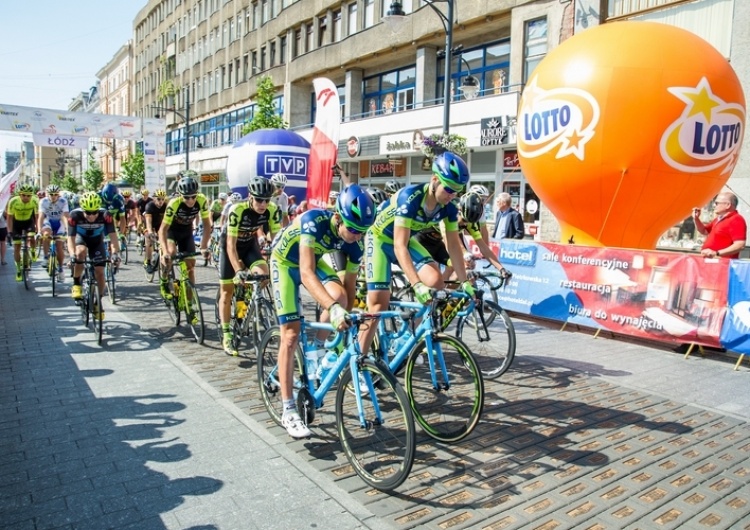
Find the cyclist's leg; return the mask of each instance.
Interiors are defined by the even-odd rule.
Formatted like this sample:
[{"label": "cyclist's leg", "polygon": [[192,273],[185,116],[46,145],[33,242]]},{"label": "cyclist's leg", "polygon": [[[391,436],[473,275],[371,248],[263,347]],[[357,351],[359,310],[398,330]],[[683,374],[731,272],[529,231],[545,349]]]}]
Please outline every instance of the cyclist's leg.
[{"label": "cyclist's leg", "polygon": [[[42,237],[42,250],[44,259],[47,260],[49,259],[50,249],[50,244],[54,231],[49,219],[45,219],[42,225],[40,233]],[[59,221],[58,226],[59,228]]]},{"label": "cyclist's leg", "polygon": [[222,331],[224,352],[230,355],[239,355],[232,344],[231,319],[231,303],[234,290],[234,285],[233,281],[235,272],[229,259],[226,252],[226,247],[221,250],[219,261],[219,287],[220,291],[219,298],[219,314]]},{"label": "cyclist's leg", "polygon": [[[365,237],[365,259],[367,290],[367,310],[373,312],[387,310],[390,302],[391,263],[398,264],[393,248],[393,244],[381,240],[368,231]],[[359,340],[362,352],[369,352],[377,328],[376,321],[367,319],[360,329]]]},{"label": "cyclist's leg", "polygon": [[83,272],[83,263],[77,263],[85,260],[88,250],[87,242],[80,235],[76,235],[75,248],[75,258],[77,262],[73,268],[73,284],[71,292],[71,296],[75,299],[80,299],[82,296],[81,277]]},{"label": "cyclist's leg", "polygon": [[[343,307],[347,309],[347,293],[338,276],[333,268],[321,258],[318,262],[316,272],[319,279],[330,296]],[[315,340],[316,346],[322,347],[328,333],[324,330],[320,330],[316,335]],[[326,308],[322,309],[319,322],[328,323],[330,315]]]},{"label": "cyclist's leg", "polygon": [[53,235],[56,239],[56,243],[55,245],[58,264],[58,271],[63,270],[61,268],[65,258],[65,240],[67,233],[65,227],[62,222],[58,224],[57,231],[53,230]]}]

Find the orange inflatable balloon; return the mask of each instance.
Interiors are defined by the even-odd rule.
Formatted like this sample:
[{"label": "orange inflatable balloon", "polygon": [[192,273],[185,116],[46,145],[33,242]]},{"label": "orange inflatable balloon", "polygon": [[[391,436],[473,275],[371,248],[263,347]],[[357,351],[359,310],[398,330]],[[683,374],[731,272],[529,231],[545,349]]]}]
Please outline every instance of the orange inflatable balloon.
[{"label": "orange inflatable balloon", "polygon": [[735,72],[721,54],[703,39],[685,30],[660,23],[630,21],[605,24],[575,35],[550,52],[534,71],[525,88],[520,104],[517,135],[518,154],[525,176],[561,224],[561,241],[585,245],[653,249],[659,237],[670,227],[689,216],[692,207],[705,204],[724,186],[737,162],[744,133],[745,105],[744,93]]}]

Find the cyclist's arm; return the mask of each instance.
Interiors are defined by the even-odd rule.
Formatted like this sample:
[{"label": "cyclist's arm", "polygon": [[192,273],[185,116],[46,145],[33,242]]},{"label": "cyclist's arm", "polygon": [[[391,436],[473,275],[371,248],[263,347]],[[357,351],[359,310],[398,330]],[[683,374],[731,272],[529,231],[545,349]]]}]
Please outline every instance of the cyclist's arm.
[{"label": "cyclist's arm", "polygon": [[203,223],[203,227],[200,247],[202,251],[203,250],[207,249],[210,242],[212,230],[212,223],[210,214],[206,208],[201,213]]},{"label": "cyclist's arm", "polygon": [[228,258],[235,272],[242,270],[246,268],[244,264],[240,259],[237,250],[237,239],[236,234],[227,234],[226,243],[227,258]]},{"label": "cyclist's arm", "polygon": [[152,222],[153,215],[151,214],[144,214],[146,230],[147,235],[148,234],[154,233],[153,229]]},{"label": "cyclist's arm", "polygon": [[499,271],[503,270],[504,268],[497,258],[492,250],[489,246],[484,239],[473,238],[483,257],[486,259]]},{"label": "cyclist's arm", "polygon": [[171,218],[167,220],[166,215],[163,220],[158,233],[159,239],[160,244],[162,248],[166,252],[168,248],[167,243],[167,235],[169,228],[171,225]]},{"label": "cyclist's arm", "polygon": [[13,212],[12,214],[10,210],[7,211],[6,220],[8,233],[11,234],[13,233],[13,225],[15,218]]},{"label": "cyclist's arm", "polygon": [[317,266],[317,259],[312,245],[304,243],[306,238],[302,236],[299,243],[299,263],[302,283],[316,302],[320,304],[323,309],[328,309],[336,302],[329,294],[317,276],[316,272]]},{"label": "cyclist's arm", "polygon": [[411,285],[417,284],[420,280],[416,269],[409,253],[409,245],[411,234],[411,230],[408,226],[400,225],[397,218],[394,225],[393,242],[395,255],[401,268]]},{"label": "cyclist's arm", "polygon": [[347,297],[346,311],[351,311],[353,307],[355,301],[356,295],[356,287],[358,272],[347,272],[344,274],[343,283]]}]

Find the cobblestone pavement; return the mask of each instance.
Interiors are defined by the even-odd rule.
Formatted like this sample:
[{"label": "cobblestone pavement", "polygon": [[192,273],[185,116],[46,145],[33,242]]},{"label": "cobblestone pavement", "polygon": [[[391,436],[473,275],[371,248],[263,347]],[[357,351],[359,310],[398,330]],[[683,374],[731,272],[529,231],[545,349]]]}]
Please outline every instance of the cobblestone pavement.
[{"label": "cobblestone pavement", "polygon": [[[257,389],[255,356],[227,357],[221,351],[213,321],[217,274],[212,268],[197,268],[204,313],[209,321],[205,346],[196,345],[185,326],[174,328],[158,296],[158,286],[146,284],[139,268],[130,264],[120,273],[117,310],[107,307],[104,347],[131,340],[134,348],[153,341],[171,352],[217,395],[235,405],[253,422],[263,425],[282,446],[348,494],[350,500],[362,507],[358,520],[371,513],[384,527],[401,528],[564,529],[669,528],[750,528],[750,430],[747,407],[729,412],[714,404],[674,397],[672,377],[694,380],[698,371],[706,369],[712,385],[726,383],[729,394],[748,388],[746,371],[732,372],[732,364],[720,358],[690,359],[675,365],[662,383],[631,384],[626,377],[655,358],[681,358],[669,349],[612,339],[595,339],[583,333],[561,332],[539,323],[515,319],[518,339],[517,357],[511,370],[498,381],[486,381],[484,417],[473,434],[456,445],[437,444],[419,432],[417,458],[410,478],[392,496],[368,488],[354,475],[338,445],[331,409],[322,409],[313,426],[315,436],[311,440],[293,441],[268,419]],[[76,318],[75,308],[66,306],[58,314]],[[601,360],[614,359],[612,367],[601,364]],[[68,333],[90,333],[80,327]],[[210,506],[210,490],[202,502]],[[296,527],[312,527],[313,521]]]}]

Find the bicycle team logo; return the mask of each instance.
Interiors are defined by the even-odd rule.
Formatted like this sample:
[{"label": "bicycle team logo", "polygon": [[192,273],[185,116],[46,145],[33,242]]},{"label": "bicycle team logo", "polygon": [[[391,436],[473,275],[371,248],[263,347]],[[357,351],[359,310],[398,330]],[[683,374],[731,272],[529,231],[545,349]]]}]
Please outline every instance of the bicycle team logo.
[{"label": "bicycle team logo", "polygon": [[535,76],[525,90],[521,103],[518,124],[518,153],[528,158],[534,158],[555,150],[555,158],[559,159],[571,155],[584,161],[585,146],[594,135],[600,116],[600,108],[596,99],[589,93],[580,89],[569,87],[563,87],[546,90],[538,85],[538,77]]},{"label": "bicycle team logo", "polygon": [[701,173],[721,169],[721,173],[731,173],[737,161],[744,133],[745,111],[741,105],[723,100],[715,94],[708,80],[704,76],[695,87],[671,87],[666,90],[685,103],[684,111],[665,131],[660,143],[660,152],[663,159],[668,165],[678,170],[693,173]]}]

